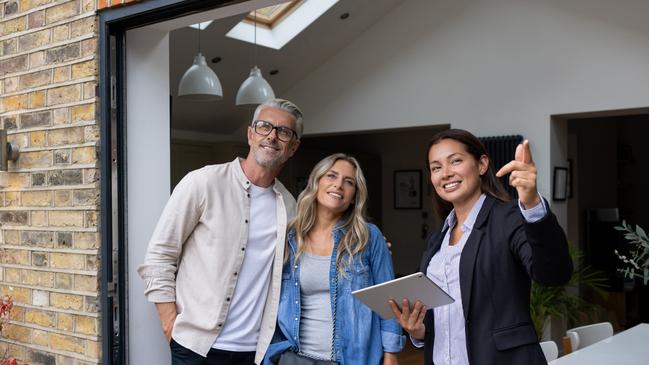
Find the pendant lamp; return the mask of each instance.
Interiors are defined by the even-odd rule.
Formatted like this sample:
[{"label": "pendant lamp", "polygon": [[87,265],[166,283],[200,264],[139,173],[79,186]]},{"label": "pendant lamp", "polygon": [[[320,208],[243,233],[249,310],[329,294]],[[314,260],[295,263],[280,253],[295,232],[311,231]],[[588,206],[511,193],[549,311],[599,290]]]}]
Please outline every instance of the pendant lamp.
[{"label": "pendant lamp", "polygon": [[[249,76],[242,84],[237,92],[236,101],[237,106],[261,104],[276,97],[273,90],[269,83],[263,78],[261,71],[257,65],[254,65],[251,70]],[[254,12],[254,49],[255,57],[254,61],[256,62],[256,52],[257,48],[256,37],[256,9]]]},{"label": "pendant lamp", "polygon": [[201,24],[199,24],[198,47],[198,53],[194,59],[192,66],[189,67],[180,80],[178,94],[181,98],[194,101],[214,101],[219,100],[223,97],[222,86],[217,76],[214,72],[207,64],[205,59],[200,50],[200,37],[202,30]]}]

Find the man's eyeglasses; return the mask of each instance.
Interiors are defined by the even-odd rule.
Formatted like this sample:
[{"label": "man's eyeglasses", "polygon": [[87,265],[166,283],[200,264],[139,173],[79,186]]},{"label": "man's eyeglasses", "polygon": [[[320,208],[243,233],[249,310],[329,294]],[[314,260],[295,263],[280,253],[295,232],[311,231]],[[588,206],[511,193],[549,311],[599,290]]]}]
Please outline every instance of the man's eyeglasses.
[{"label": "man's eyeglasses", "polygon": [[294,137],[297,138],[297,133],[293,129],[283,126],[276,126],[271,123],[267,121],[259,120],[253,121],[253,128],[256,133],[263,136],[268,136],[274,129],[277,130],[277,135],[278,139],[284,142],[290,142]]}]

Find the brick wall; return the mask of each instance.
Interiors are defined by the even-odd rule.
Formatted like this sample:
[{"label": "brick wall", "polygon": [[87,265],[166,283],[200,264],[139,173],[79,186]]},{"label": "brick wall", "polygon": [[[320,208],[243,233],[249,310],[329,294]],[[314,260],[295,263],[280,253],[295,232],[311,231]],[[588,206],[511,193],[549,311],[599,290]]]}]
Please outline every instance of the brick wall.
[{"label": "brick wall", "polygon": [[98,151],[99,127],[96,119],[98,67],[96,0],[55,1],[51,0],[0,0],[0,127],[8,130],[9,140],[20,146],[20,158],[14,163],[9,162],[9,172],[0,172],[0,293],[14,296],[15,307],[0,344],[0,357],[7,348],[9,354],[31,364],[97,364],[101,356],[98,279],[99,261],[99,245],[98,222],[99,195]]}]

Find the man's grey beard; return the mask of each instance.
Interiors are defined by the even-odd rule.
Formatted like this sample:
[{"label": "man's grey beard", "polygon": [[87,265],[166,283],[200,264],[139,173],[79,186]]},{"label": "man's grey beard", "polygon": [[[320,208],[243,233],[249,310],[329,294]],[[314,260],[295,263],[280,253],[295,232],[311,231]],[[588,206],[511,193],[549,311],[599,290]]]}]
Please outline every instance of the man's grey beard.
[{"label": "man's grey beard", "polygon": [[269,168],[274,168],[279,166],[285,162],[285,160],[281,160],[283,156],[281,154],[274,158],[268,159],[263,159],[261,149],[260,151],[259,146],[254,155],[256,162],[261,166],[263,166]]}]

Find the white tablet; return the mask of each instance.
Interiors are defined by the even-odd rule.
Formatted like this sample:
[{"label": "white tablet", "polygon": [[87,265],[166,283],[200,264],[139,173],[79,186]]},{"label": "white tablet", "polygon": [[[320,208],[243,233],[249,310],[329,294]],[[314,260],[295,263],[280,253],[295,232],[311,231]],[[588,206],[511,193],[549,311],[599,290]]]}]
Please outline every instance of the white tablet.
[{"label": "white tablet", "polygon": [[418,299],[429,309],[451,303],[455,300],[452,298],[424,274],[420,272],[410,275],[358,290],[352,292],[352,295],[360,300],[378,314],[384,319],[390,319],[394,317],[393,313],[387,300],[393,299],[399,307],[404,297],[410,301],[411,308]]}]

